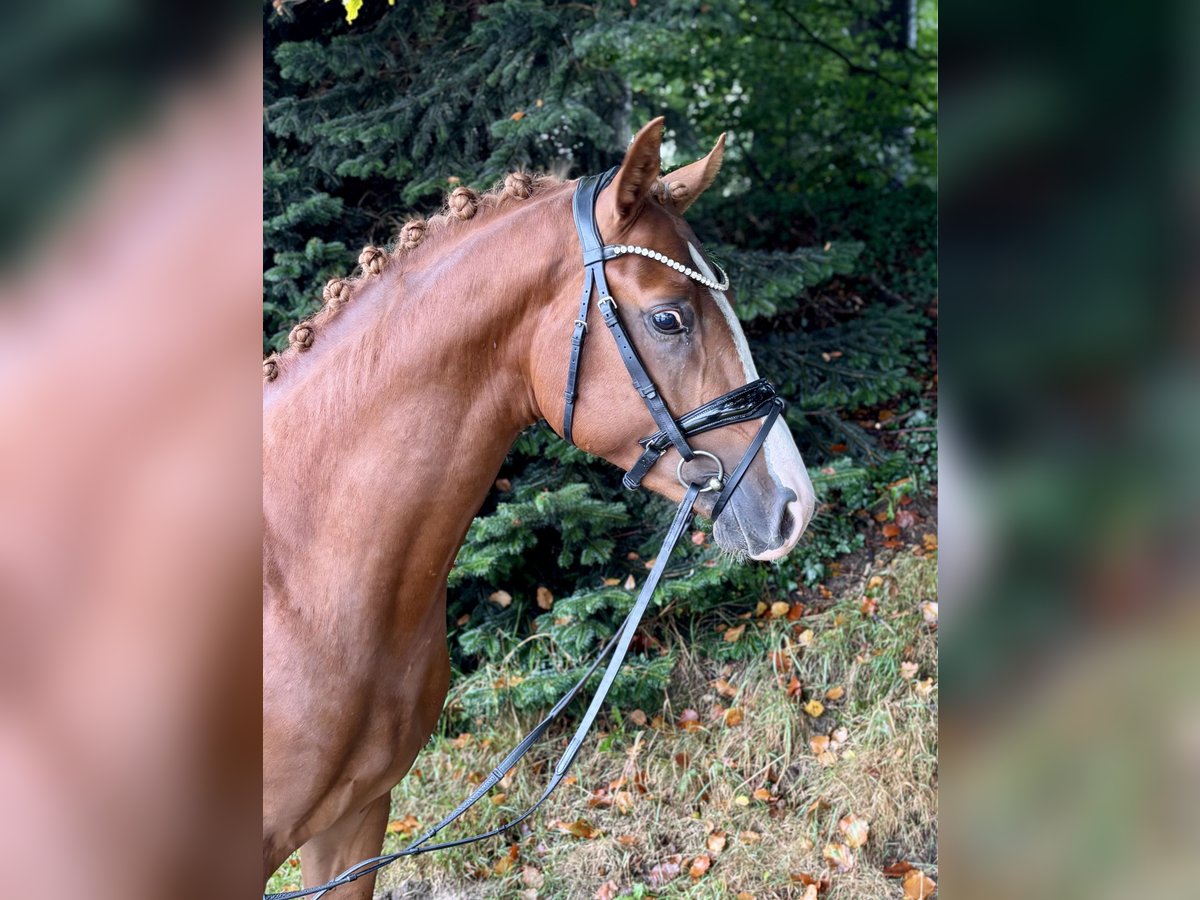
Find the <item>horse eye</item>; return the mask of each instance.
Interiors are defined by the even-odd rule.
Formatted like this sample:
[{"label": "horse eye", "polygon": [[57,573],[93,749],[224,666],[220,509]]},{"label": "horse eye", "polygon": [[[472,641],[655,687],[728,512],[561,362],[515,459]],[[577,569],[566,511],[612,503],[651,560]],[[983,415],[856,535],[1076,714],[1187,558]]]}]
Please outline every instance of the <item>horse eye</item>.
[{"label": "horse eye", "polygon": [[680,313],[676,310],[670,309],[663,309],[653,313],[651,319],[653,326],[660,332],[666,334],[675,334],[683,331],[684,327]]}]

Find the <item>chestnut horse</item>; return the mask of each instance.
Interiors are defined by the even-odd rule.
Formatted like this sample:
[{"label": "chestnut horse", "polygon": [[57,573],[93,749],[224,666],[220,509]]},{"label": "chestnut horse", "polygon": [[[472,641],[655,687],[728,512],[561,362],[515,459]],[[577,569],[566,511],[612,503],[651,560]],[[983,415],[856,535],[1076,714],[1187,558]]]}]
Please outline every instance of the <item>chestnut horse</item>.
[{"label": "chestnut horse", "polygon": [[[323,312],[293,330],[289,352],[266,360],[264,410],[264,878],[301,846],[305,885],[322,884],[355,862],[381,851],[390,795],[433,730],[447,692],[446,579],[467,530],[519,431],[543,418],[562,434],[566,369],[583,274],[571,211],[572,183],[514,173],[500,191],[481,196],[461,187],[452,193],[446,214],[404,226],[396,251],[363,250],[361,278],[329,283]],[[725,296],[655,261],[632,255],[609,262],[609,283],[637,350],[672,410],[689,410],[757,377],[744,336]],[[613,182],[600,194],[595,216],[605,239],[643,245],[712,275],[681,213],[713,182],[723,157],[724,135],[706,157],[659,178],[662,119],[655,119],[636,135]],[[718,545],[758,560],[778,560],[795,545],[813,512],[814,494],[796,445],[781,418],[714,526]],[[611,342],[596,340],[582,359],[573,435],[578,446],[627,469],[639,455],[638,439],[657,430]],[[756,433],[757,422],[744,422],[698,436],[692,445],[735,465]],[[647,487],[678,502],[685,493],[669,460],[645,477]],[[374,876],[339,888],[342,900],[371,897]],[[713,508],[707,493],[694,506],[703,515]]]}]

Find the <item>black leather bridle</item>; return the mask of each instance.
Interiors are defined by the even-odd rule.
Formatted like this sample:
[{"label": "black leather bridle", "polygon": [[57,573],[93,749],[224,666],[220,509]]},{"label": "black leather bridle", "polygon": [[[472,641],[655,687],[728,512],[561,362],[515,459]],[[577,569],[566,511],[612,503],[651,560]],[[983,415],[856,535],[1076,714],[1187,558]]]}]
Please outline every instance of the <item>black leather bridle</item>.
[{"label": "black leather bridle", "polygon": [[[673,445],[681,456],[677,474],[686,490],[649,575],[624,622],[582,676],[542,720],[451,813],[403,850],[361,861],[327,883],[302,890],[263,895],[264,900],[288,900],[308,896],[319,897],[333,889],[386,866],[401,858],[471,843],[504,833],[532,815],[565,778],[619,671],[637,627],[662,576],[669,558],[691,520],[693,507],[702,492],[719,492],[710,517],[715,521],[735,491],[785,405],[770,383],[763,378],[739,387],[677,418],[672,415],[625,331],[605,277],[604,261],[630,253],[655,259],[715,289],[727,289],[727,278],[723,286],[658,252],[641,247],[603,244],[595,217],[595,200],[617,172],[615,167],[602,175],[582,178],[576,185],[573,203],[574,222],[583,252],[584,280],[580,308],[572,337],[565,395],[563,435],[572,444],[578,371],[593,293],[598,293],[597,308],[615,341],[634,386],[643,399],[660,431],[638,441],[644,452],[622,480],[627,489],[637,489],[647,472]],[[515,766],[591,678],[605,659],[609,659],[597,690],[538,800],[506,824],[478,835],[432,844],[428,842],[475,804]],[[715,455],[689,447],[687,438],[721,427],[761,418],[765,420],[738,464],[726,477],[720,460]],[[699,454],[716,462],[717,470],[696,482],[683,479],[683,465]]]},{"label": "black leather bridle", "polygon": [[[688,483],[682,476],[682,464],[700,454],[715,460],[718,470],[703,486],[700,491],[720,491],[710,515],[714,523],[738,486],[785,405],[770,383],[762,378],[735,389],[676,419],[671,413],[624,329],[616,304],[608,288],[604,266],[606,261],[630,253],[656,260],[716,290],[728,289],[727,277],[720,285],[685,265],[647,248],[625,245],[606,245],[601,237],[595,213],[596,199],[616,174],[616,167],[601,175],[585,177],[577,183],[573,201],[574,222],[583,253],[584,280],[578,316],[574,324],[566,382],[563,437],[573,443],[573,426],[579,365],[588,328],[587,321],[593,293],[599,294],[596,306],[613,337],[635,389],[642,398],[660,431],[639,441],[643,454],[623,478],[624,487],[635,490],[658,459],[673,445],[680,455],[679,478],[686,488]],[[764,421],[736,468],[725,478],[720,460],[707,452],[693,450],[686,439],[716,428],[764,417]]]}]

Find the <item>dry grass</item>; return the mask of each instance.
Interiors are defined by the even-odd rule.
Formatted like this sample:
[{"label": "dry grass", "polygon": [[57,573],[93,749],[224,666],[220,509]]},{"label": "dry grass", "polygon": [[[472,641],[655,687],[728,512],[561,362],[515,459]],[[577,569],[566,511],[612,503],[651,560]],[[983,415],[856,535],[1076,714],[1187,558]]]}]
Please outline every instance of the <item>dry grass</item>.
[{"label": "dry grass", "polygon": [[[902,553],[847,587],[832,607],[794,622],[758,620],[756,627],[770,629],[784,656],[725,666],[685,651],[661,710],[646,710],[652,721],[639,728],[631,714],[614,711],[605,731],[591,737],[573,770],[576,780],[553,796],[530,826],[507,842],[500,839],[397,863],[381,875],[378,894],[394,897],[456,897],[593,898],[602,882],[615,881],[621,896],[719,898],[746,892],[757,898],[800,897],[799,872],[819,877],[830,870],[821,853],[827,843],[842,841],[837,821],[848,813],[870,822],[870,835],[849,872],[833,872],[822,897],[837,900],[902,896],[900,882],[883,878],[882,866],[899,859],[911,861],[936,879],[937,689],[916,681],[937,676],[936,634],[921,616],[921,601],[936,600],[936,558]],[[470,782],[485,775],[530,723],[512,719],[480,727],[467,742],[438,737],[422,754],[413,773],[393,793],[394,819],[412,815],[425,827],[460,800]],[[560,735],[497,788],[499,803],[483,801],[454,833],[465,834],[498,824],[533,798],[566,739]],[[682,855],[682,874],[663,885],[654,885],[652,868],[675,854]],[[845,728],[845,741],[821,761],[809,743],[814,736],[834,734]],[[600,835],[583,840],[554,828],[555,820],[573,822],[582,816]],[[629,792],[614,805],[588,808],[598,789]],[[708,851],[712,866],[699,880],[688,876],[688,861]],[[675,725],[684,708],[699,711],[699,729],[690,732]],[[865,592],[879,599],[875,616],[864,616],[859,608]],[[801,707],[812,698],[821,698],[827,709],[816,719]],[[734,707],[743,713],[741,724],[727,726],[720,710]],[[724,832],[726,845],[717,854],[706,850],[709,837]],[[787,684],[794,674],[804,687],[800,696],[788,696]],[[724,697],[712,685],[721,677],[738,692]],[[386,850],[399,849],[407,839],[390,833]],[[901,665],[916,664],[917,678],[906,678]],[[840,687],[845,695],[829,702],[825,692]],[[798,641],[805,628],[813,633],[807,647]],[[883,582],[865,591],[872,574]],[[506,863],[515,840],[516,861]]]}]

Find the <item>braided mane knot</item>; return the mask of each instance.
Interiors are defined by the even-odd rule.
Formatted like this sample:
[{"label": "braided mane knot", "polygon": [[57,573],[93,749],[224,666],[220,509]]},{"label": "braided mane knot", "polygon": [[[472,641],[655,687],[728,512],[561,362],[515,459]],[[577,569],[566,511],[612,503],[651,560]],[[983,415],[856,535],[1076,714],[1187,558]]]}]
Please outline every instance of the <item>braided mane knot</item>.
[{"label": "braided mane knot", "polygon": [[263,376],[266,381],[271,382],[277,378],[279,373],[279,367],[276,355],[274,353],[263,361]]},{"label": "braided mane knot", "polygon": [[304,323],[300,323],[293,328],[289,335],[289,342],[292,348],[298,352],[307,350],[311,347],[315,336],[315,332],[311,325]]},{"label": "braided mane knot", "polygon": [[689,188],[684,182],[669,182],[664,179],[657,182],[652,194],[662,203],[673,203],[686,199],[689,193]]},{"label": "braided mane knot", "polygon": [[533,191],[533,179],[529,174],[522,172],[513,172],[506,176],[504,183],[504,194],[509,197],[522,200],[529,198]]},{"label": "braided mane knot", "polygon": [[372,275],[378,275],[382,272],[386,262],[386,255],[384,251],[376,246],[369,245],[361,251],[358,261],[365,273]]},{"label": "braided mane knot", "polygon": [[415,219],[407,222],[402,228],[399,234],[399,249],[407,251],[414,249],[422,242],[426,231],[426,221],[419,219]]},{"label": "braided mane knot", "polygon": [[344,279],[330,279],[325,286],[323,290],[323,298],[326,304],[333,309],[338,309],[347,303],[350,297],[350,286]]},{"label": "braided mane knot", "polygon": [[470,220],[475,214],[478,207],[478,194],[472,189],[465,187],[457,187],[451,194],[448,201],[448,205],[451,215],[460,220]]}]

